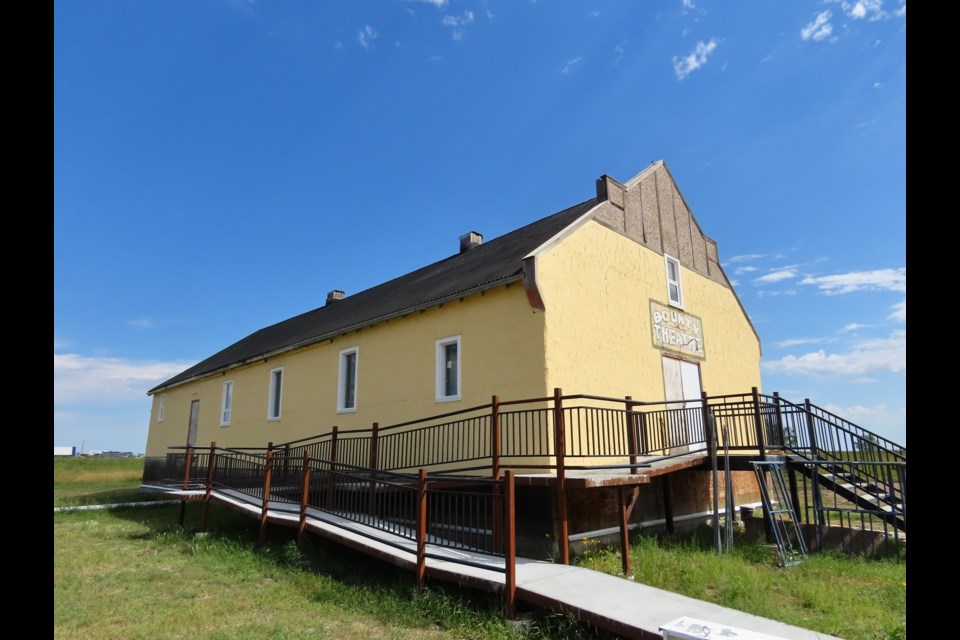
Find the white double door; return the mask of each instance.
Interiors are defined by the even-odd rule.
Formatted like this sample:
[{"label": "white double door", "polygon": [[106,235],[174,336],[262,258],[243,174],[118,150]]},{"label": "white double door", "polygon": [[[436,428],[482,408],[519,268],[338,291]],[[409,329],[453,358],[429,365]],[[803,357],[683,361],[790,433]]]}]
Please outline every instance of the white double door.
[{"label": "white double door", "polygon": [[706,448],[703,437],[702,413],[691,410],[702,407],[700,372],[698,364],[664,356],[662,360],[665,394],[668,409],[691,409],[686,411],[671,412],[670,425],[670,447],[671,453],[682,451],[698,451]]}]

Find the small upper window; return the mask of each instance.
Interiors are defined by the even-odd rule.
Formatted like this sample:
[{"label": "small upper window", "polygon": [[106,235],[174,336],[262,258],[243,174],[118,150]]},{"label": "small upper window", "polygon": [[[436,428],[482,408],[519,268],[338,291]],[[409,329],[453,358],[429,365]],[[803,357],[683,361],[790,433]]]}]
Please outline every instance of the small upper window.
[{"label": "small upper window", "polygon": [[461,336],[454,337],[437,340],[436,345],[437,372],[436,381],[436,398],[437,402],[461,400],[461,382],[460,353]]},{"label": "small upper window", "polygon": [[358,347],[354,347],[340,352],[337,411],[340,412],[352,412],[356,410]]},{"label": "small upper window", "polygon": [[164,418],[165,410],[165,394],[161,394],[158,398],[157,418],[157,422],[163,422]]},{"label": "small upper window", "polygon": [[668,255],[665,255],[668,295],[670,305],[683,308],[683,298],[680,271],[680,264],[678,260]]},{"label": "small upper window", "polygon": [[221,409],[221,417],[220,426],[229,426],[231,420],[233,393],[233,381],[225,381],[223,387]]},{"label": "small upper window", "polygon": [[270,370],[270,379],[269,390],[267,420],[279,420],[281,416],[282,385],[283,379],[283,367]]}]

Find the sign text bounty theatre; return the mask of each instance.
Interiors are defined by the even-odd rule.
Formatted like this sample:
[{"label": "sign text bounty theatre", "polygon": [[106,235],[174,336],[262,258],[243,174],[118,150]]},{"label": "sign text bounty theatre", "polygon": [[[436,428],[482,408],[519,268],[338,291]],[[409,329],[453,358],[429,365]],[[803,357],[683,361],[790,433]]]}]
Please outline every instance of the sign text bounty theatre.
[{"label": "sign text bounty theatre", "polygon": [[666,306],[651,300],[650,305],[654,346],[662,350],[676,352],[683,355],[701,359],[705,359],[702,325],[700,318]]}]

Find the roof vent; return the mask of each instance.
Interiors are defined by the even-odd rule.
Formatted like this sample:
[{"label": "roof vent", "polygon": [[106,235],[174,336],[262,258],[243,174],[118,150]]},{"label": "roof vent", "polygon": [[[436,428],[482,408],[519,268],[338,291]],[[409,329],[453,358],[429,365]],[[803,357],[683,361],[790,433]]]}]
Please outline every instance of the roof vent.
[{"label": "roof vent", "polygon": [[459,237],[460,243],[460,253],[465,252],[481,244],[483,240],[483,236],[479,233],[475,231],[471,231]]},{"label": "roof vent", "polygon": [[326,301],[326,305],[343,300],[344,298],[344,292],[340,290],[334,290],[327,293]]}]

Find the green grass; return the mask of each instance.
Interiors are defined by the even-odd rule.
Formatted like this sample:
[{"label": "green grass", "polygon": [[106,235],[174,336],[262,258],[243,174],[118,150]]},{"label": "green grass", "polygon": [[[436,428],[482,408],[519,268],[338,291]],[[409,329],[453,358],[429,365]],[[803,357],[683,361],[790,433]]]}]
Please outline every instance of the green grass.
[{"label": "green grass", "polygon": [[[731,553],[720,556],[694,537],[657,540],[648,536],[634,542],[630,550],[633,579],[638,582],[850,640],[892,640],[906,637],[906,561],[870,560],[832,554],[815,554],[799,565],[783,568],[777,566],[773,550],[761,544],[739,544]],[[592,540],[575,562],[581,566],[622,576],[620,550],[606,549]]]},{"label": "green grass", "polygon": [[102,458],[54,457],[54,506],[67,506],[97,504],[106,504],[163,499],[161,494],[138,491],[143,471],[144,458]]},{"label": "green grass", "polygon": [[[295,546],[295,530],[272,525],[266,546],[256,547],[258,521],[214,504],[208,536],[194,537],[202,522],[203,504],[188,503],[184,530],[178,530],[179,505],[163,505],[109,510],[54,513],[54,637],[62,639],[278,639],[441,639],[514,640],[518,638],[504,618],[502,596],[431,582],[426,589],[418,590],[412,573],[311,535],[302,554]],[[132,461],[90,460],[55,461],[54,502],[98,503],[107,495],[135,496],[139,478],[131,479]],[[590,626],[538,609],[526,638],[604,639],[612,637]],[[82,487],[93,487],[87,495]]]}]

